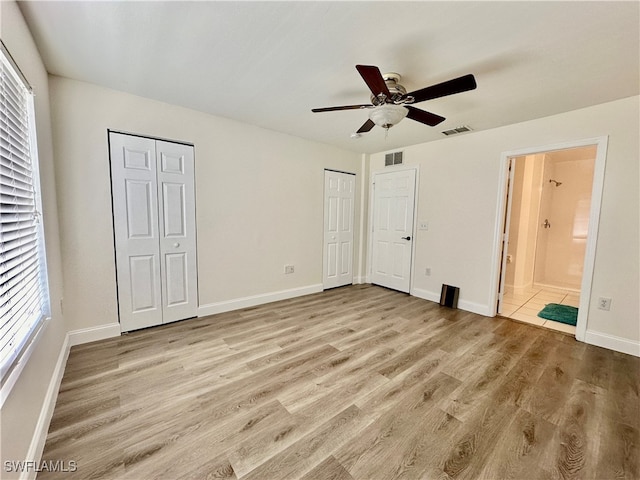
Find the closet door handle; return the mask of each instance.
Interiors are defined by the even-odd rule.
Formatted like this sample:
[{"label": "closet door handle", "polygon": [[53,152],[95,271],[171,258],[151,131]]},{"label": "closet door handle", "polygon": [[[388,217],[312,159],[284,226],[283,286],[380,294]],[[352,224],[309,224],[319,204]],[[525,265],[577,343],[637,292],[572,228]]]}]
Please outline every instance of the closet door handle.
[{"label": "closet door handle", "polygon": [[180,247],[180,243],[176,242],[173,244],[174,249],[175,248],[176,248]]},{"label": "closet door handle", "polygon": [[411,237],[409,236],[405,237],[401,237],[402,239],[410,241],[411,239]]}]

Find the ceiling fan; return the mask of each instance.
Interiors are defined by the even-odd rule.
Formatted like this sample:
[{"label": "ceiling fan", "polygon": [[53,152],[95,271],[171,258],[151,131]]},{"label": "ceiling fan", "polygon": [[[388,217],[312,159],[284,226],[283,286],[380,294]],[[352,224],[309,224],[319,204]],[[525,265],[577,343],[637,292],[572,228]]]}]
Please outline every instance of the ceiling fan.
[{"label": "ceiling fan", "polygon": [[469,74],[447,81],[408,93],[404,87],[398,83],[401,77],[398,73],[387,73],[383,75],[376,66],[364,65],[355,65],[358,71],[371,91],[371,103],[354,105],[319,108],[312,109],[313,113],[357,109],[369,109],[369,120],[363,124],[357,132],[359,134],[368,132],[376,125],[388,129],[406,117],[429,126],[434,126],[444,121],[445,118],[433,113],[416,108],[412,104],[467,91],[475,89],[477,85],[473,75]]}]

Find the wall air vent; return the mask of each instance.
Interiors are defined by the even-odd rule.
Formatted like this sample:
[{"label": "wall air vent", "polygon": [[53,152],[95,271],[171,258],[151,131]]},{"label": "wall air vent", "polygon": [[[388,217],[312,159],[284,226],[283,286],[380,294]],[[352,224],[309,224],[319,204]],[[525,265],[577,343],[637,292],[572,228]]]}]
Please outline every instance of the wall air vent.
[{"label": "wall air vent", "polygon": [[456,128],[440,132],[446,136],[449,136],[458,134],[471,131],[473,130],[469,127],[465,125]]},{"label": "wall air vent", "polygon": [[397,165],[403,163],[403,153],[404,152],[400,151],[399,152],[395,152],[386,154],[385,157],[385,166]]}]

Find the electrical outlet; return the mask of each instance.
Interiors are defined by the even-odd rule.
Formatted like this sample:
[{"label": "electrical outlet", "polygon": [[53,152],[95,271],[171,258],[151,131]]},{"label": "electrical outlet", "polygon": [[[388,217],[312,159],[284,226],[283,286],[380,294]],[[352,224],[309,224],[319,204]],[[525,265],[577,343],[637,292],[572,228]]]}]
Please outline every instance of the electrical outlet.
[{"label": "electrical outlet", "polygon": [[431,274],[431,267],[426,267],[425,271],[425,275],[428,276],[432,275]]},{"label": "electrical outlet", "polygon": [[294,272],[294,266],[292,265],[285,265],[284,269],[284,273],[287,274],[293,274]]},{"label": "electrical outlet", "polygon": [[598,309],[608,311],[610,310],[611,306],[612,299],[607,297],[599,297],[598,300]]}]

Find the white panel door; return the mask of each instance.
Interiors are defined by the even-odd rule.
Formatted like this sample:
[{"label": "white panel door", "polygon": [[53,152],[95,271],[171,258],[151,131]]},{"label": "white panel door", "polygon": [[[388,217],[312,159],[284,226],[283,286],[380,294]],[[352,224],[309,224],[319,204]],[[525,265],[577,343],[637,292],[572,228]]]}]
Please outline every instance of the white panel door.
[{"label": "white panel door", "polygon": [[124,134],[110,133],[110,147],[119,314],[122,331],[129,331],[197,316],[197,283],[195,219],[194,164],[193,147]]},{"label": "white panel door", "polygon": [[156,147],[159,209],[160,267],[162,281],[163,323],[189,318],[197,315],[197,286],[195,207],[194,182],[194,154],[192,146],[162,141],[156,141]]},{"label": "white panel door", "polygon": [[371,282],[378,285],[409,293],[410,289],[415,191],[415,170],[403,170],[394,172],[375,174],[374,179],[374,203],[372,241],[372,263]]},{"label": "white panel door", "polygon": [[159,234],[158,230],[156,158],[155,140],[117,134],[110,134],[110,147],[115,239],[119,313],[122,331],[134,330],[162,323],[162,312]]},{"label": "white panel door", "polygon": [[353,229],[355,189],[355,175],[339,172],[325,170],[324,217],[323,277],[323,285],[325,289],[337,287],[353,283],[353,247],[354,233]]}]

